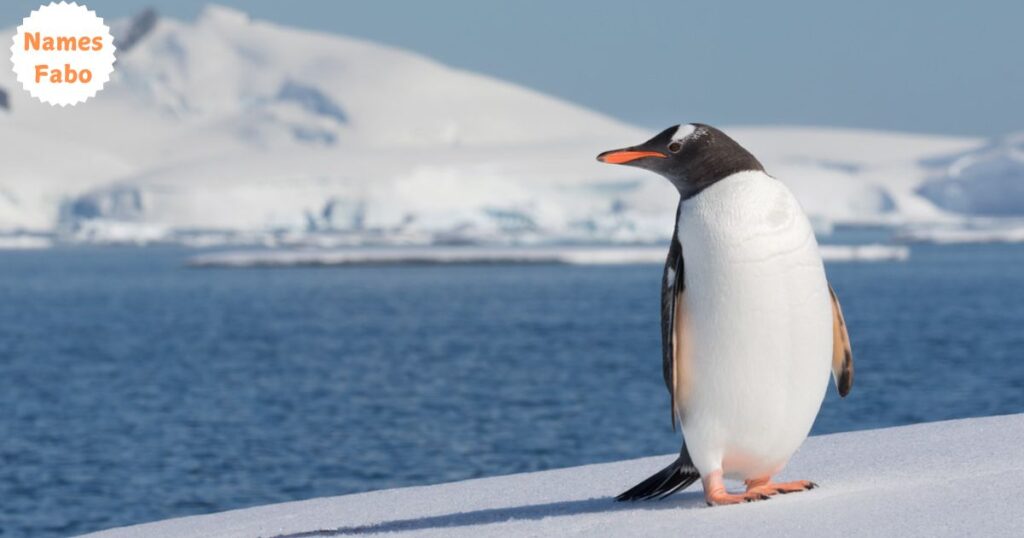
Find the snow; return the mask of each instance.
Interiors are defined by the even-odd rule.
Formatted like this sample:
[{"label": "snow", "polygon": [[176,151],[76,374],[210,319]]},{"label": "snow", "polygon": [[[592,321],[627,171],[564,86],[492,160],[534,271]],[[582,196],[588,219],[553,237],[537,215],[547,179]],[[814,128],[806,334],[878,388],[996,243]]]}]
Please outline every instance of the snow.
[{"label": "snow", "polygon": [[[664,264],[668,247],[660,246],[589,247],[570,246],[560,247],[551,246],[488,248],[482,247],[435,247],[374,248],[242,250],[206,253],[194,256],[186,262],[192,267],[258,267],[333,266],[368,264],[450,264],[483,263],[516,263],[593,265],[648,264]],[[909,248],[902,246],[874,245],[826,245],[819,248],[825,261],[842,262],[902,261],[909,258]]]},{"label": "snow", "polygon": [[951,159],[941,172],[920,186],[918,192],[937,206],[955,212],[982,216],[1005,217],[1024,217],[1024,132],[1009,135],[977,149]]},{"label": "snow", "polygon": [[865,262],[874,261],[904,261],[910,258],[910,249],[905,246],[900,246],[877,244],[868,244],[864,245],[820,245],[819,249],[823,259],[832,262],[857,261]]},{"label": "snow", "polygon": [[[337,200],[368,206],[366,225],[386,230],[398,227],[450,230],[488,220],[487,211],[530,211],[530,219],[544,219],[548,212],[540,184],[547,183],[564,198],[622,177],[622,172],[593,162],[597,147],[642,136],[643,132],[582,108],[504,82],[442,66],[416,54],[340,36],[295,30],[259,21],[227,8],[210,7],[194,22],[146,18],[114,25],[136,41],[120,58],[113,82],[89,105],[57,112],[13,91],[10,112],[0,117],[0,141],[9,151],[0,171],[0,230],[73,231],[89,220],[122,223],[122,232],[137,224],[145,237],[154,226],[174,231],[304,231],[309,218]],[[582,194],[579,212],[566,211],[554,200],[558,220],[590,216],[591,204],[609,205],[608,196]],[[128,209],[109,201],[126,193],[137,202]],[[0,73],[0,87],[17,88],[11,75]]]},{"label": "snow", "polygon": [[1012,224],[992,224],[987,227],[956,226],[920,228],[910,228],[902,231],[899,236],[901,241],[940,244],[1000,243],[1024,243],[1024,223],[1017,222]]},{"label": "snow", "polygon": [[741,127],[727,131],[762,161],[769,173],[783,181],[792,189],[808,214],[817,220],[842,224],[876,224],[899,225],[909,223],[958,221],[962,216],[943,210],[916,192],[919,185],[934,173],[932,162],[945,156],[975,148],[981,144],[981,140],[861,130],[795,127],[770,127],[748,128]]},{"label": "snow", "polygon": [[613,496],[669,463],[676,455],[670,455],[540,472],[308,500],[170,520],[91,534],[94,538],[285,537],[362,535],[435,536],[656,536],[660,535],[795,536],[1024,536],[1024,507],[1014,489],[1024,478],[1024,414],[959,420],[809,438],[780,476],[784,479],[812,479],[821,485],[818,489],[751,504],[706,508],[698,485],[660,502],[614,503]]},{"label": "snow", "polygon": [[52,240],[46,237],[22,235],[16,236],[0,236],[0,251],[5,250],[37,250],[49,248],[53,246]]},{"label": "snow", "polygon": [[[220,238],[228,242],[278,240],[281,236],[361,243],[429,244],[456,241],[490,244],[564,242],[647,243],[668,240],[677,198],[667,181],[641,170],[598,164],[593,158],[603,150],[640,143],[681,118],[667,118],[665,124],[642,129],[513,84],[449,67],[411,52],[343,36],[295,29],[258,20],[232,9],[210,6],[193,22],[142,13],[133,19],[113,22],[113,31],[129,46],[120,51],[113,79],[99,95],[84,106],[58,110],[36,102],[18,88],[11,73],[0,70],[0,88],[8,89],[10,110],[0,113],[0,142],[7,150],[0,166],[0,233],[55,233],[59,241],[144,244],[157,240],[190,243],[196,236]],[[788,184],[821,231],[836,223],[903,224],[960,221],[988,207],[950,203],[950,196],[921,187],[942,174],[949,159],[991,146],[980,139],[827,128],[722,126],[764,162],[769,172]],[[1016,180],[977,181],[978,195],[996,196]],[[1008,206],[1024,205],[1024,194],[1012,189]]]},{"label": "snow", "polygon": [[531,263],[544,264],[557,263],[583,265],[604,265],[665,263],[666,248],[641,247],[599,248],[567,247],[510,248],[448,247],[408,247],[404,248],[289,250],[230,251],[197,255],[188,260],[188,265],[192,267],[265,267],[354,265],[363,264],[461,264],[484,263]]}]

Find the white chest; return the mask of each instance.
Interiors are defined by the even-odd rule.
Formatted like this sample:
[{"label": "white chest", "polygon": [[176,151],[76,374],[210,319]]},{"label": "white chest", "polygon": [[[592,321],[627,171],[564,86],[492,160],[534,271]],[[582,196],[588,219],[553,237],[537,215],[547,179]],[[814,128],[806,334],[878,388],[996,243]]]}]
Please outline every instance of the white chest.
[{"label": "white chest", "polygon": [[780,182],[760,172],[744,172],[728,177],[683,203],[677,230],[684,255],[686,317],[681,331],[689,340],[690,359],[685,372],[688,393],[680,405],[685,408],[683,425],[688,447],[697,466],[713,466],[716,458],[738,468],[753,462],[784,461],[806,436],[820,406],[828,380],[831,351],[831,312],[824,270],[810,223],[789,191]]}]

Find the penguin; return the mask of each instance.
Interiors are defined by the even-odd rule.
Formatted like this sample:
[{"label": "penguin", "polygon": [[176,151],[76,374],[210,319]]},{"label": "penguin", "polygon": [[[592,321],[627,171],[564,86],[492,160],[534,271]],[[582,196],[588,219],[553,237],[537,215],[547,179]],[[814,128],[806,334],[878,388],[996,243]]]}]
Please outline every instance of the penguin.
[{"label": "penguin", "polygon": [[[825,395],[831,374],[841,397],[848,395],[853,383],[853,360],[848,333],[837,295],[828,282],[812,227],[794,196],[783,183],[768,174],[756,157],[716,127],[693,122],[670,127],[641,145],[602,152],[597,158],[601,162],[642,168],[667,178],[679,193],[676,221],[662,277],[661,310],[663,375],[670,397],[672,427],[680,426],[684,437],[679,456],[672,464],[617,497],[619,501],[665,498],[701,479],[708,506],[767,500],[773,495],[809,490],[817,486],[813,481],[772,482],[808,435]],[[725,478],[745,481],[745,491],[730,493],[722,482]]]}]

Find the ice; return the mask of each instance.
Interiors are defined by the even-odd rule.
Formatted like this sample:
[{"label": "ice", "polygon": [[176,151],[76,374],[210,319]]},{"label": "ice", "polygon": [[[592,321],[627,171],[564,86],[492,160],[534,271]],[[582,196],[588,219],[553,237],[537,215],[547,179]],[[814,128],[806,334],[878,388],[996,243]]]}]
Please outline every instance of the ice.
[{"label": "ice", "polygon": [[[461,242],[492,244],[551,242],[653,243],[669,239],[677,196],[667,181],[636,169],[598,164],[593,158],[602,150],[643,142],[658,129],[687,119],[666,117],[665,125],[642,129],[513,84],[446,66],[415,53],[347,37],[295,29],[251,18],[235,10],[213,6],[191,22],[146,13],[113,24],[132,46],[121,50],[113,80],[86,106],[58,110],[36,102],[18,88],[11,72],[0,70],[0,87],[9,91],[10,111],[0,112],[0,142],[6,149],[0,168],[0,233],[54,233],[60,242],[192,243],[198,235],[232,241],[295,240],[406,244]],[[820,231],[842,223],[899,224],[957,220],[965,215],[919,187],[943,169],[937,162],[985,146],[979,139],[826,128],[722,126],[761,159],[771,174],[790,185]],[[984,181],[983,189],[1006,186]]]},{"label": "ice", "polygon": [[940,207],[953,212],[975,216],[1004,217],[1024,217],[1024,132],[1010,135],[995,141],[978,150],[969,152],[952,160],[941,173],[919,187],[919,193]]},{"label": "ice", "polygon": [[866,245],[820,245],[820,252],[824,260],[834,262],[857,261],[865,262],[874,261],[904,261],[910,258],[910,251],[909,247],[897,245],[868,244]]},{"label": "ice", "polygon": [[910,228],[902,231],[899,236],[902,241],[941,244],[996,243],[1024,243],[1024,223],[1018,222],[1007,224],[1003,223],[980,227],[966,226],[956,226],[917,228]]},{"label": "ice", "polygon": [[53,242],[50,238],[37,236],[25,235],[18,235],[16,236],[0,236],[0,251],[5,250],[37,250],[50,248],[53,246]]},{"label": "ice", "polygon": [[809,438],[784,470],[781,479],[814,479],[821,488],[750,504],[706,508],[698,485],[660,502],[615,503],[612,497],[669,463],[676,455],[670,455],[540,472],[308,500],[170,520],[91,534],[96,538],[223,538],[376,535],[459,537],[464,536],[834,536],[1024,536],[1024,507],[1013,488],[1024,479],[1024,414],[959,420],[830,435]]},{"label": "ice", "polygon": [[[259,267],[328,266],[375,264],[437,264],[504,263],[544,264],[555,263],[581,265],[663,264],[667,253],[667,246],[582,247],[576,246],[557,247],[551,246],[493,248],[469,247],[435,247],[380,248],[239,250],[207,253],[194,256],[187,261],[190,267]],[[823,259],[832,262],[904,261],[910,257],[909,248],[904,246],[874,245],[822,245],[820,249]]]}]

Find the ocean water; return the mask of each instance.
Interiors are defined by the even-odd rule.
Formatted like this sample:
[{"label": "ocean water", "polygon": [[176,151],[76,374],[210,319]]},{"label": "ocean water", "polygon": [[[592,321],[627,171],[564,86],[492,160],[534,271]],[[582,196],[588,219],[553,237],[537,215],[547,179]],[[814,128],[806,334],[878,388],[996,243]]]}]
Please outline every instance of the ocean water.
[{"label": "ocean water", "polygon": [[[658,305],[660,266],[605,267],[480,265],[277,269],[185,269],[182,263],[191,252],[177,249],[89,249],[0,253],[0,536],[61,536],[158,519],[298,499],[567,466],[674,452],[679,444],[668,423],[667,398],[660,372]],[[1024,247],[991,245],[962,247],[915,246],[908,263],[830,264],[829,275],[842,300],[856,355],[856,382],[851,396],[840,401],[832,387],[813,431],[821,433],[1024,411]]]}]

